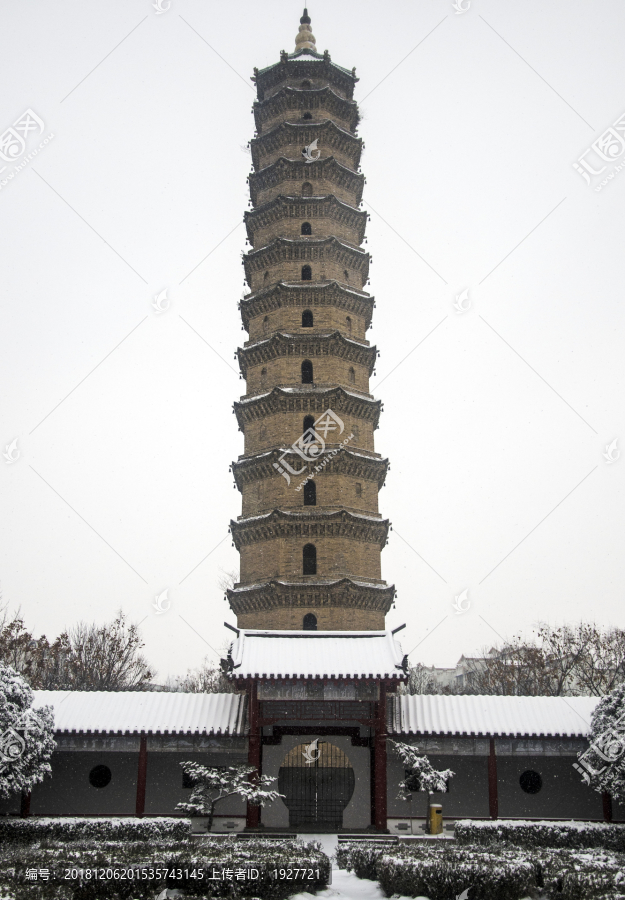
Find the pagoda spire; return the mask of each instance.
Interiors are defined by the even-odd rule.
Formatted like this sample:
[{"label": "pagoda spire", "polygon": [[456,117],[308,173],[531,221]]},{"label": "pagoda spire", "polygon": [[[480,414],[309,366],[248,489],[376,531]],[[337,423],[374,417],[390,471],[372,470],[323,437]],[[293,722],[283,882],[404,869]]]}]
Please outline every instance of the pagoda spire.
[{"label": "pagoda spire", "polygon": [[295,52],[305,50],[309,50],[313,52],[317,52],[315,38],[312,32],[311,21],[306,8],[304,8],[303,16],[300,19],[300,24],[298,33],[295,39]]}]

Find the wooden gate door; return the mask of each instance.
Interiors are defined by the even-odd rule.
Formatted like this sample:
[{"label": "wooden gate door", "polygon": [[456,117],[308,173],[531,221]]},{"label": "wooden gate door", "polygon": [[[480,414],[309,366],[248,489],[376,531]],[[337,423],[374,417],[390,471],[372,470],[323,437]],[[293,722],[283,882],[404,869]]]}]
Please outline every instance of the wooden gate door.
[{"label": "wooden gate door", "polygon": [[293,827],[310,827],[313,831],[316,827],[339,830],[342,826],[343,812],[353,794],[355,783],[354,771],[347,756],[338,747],[320,738],[308,743],[300,744],[292,749],[286,756],[279,771],[278,790],[285,795],[284,801],[289,811],[289,824]]}]

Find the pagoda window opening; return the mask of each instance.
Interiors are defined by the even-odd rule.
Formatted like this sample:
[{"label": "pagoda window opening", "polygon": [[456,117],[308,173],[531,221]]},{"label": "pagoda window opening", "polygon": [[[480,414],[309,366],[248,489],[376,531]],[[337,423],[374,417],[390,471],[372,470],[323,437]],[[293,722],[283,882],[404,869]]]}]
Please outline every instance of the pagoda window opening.
[{"label": "pagoda window opening", "polygon": [[302,327],[308,328],[313,327],[314,322],[313,318],[313,314],[311,310],[304,310],[302,314]]},{"label": "pagoda window opening", "polygon": [[301,89],[304,90],[310,90],[311,88],[311,82],[307,80],[304,80],[301,84]]},{"label": "pagoda window opening", "polygon": [[310,480],[305,483],[304,488],[304,506],[316,506],[316,485],[314,481]]},{"label": "pagoda window opening", "polygon": [[355,492],[357,497],[361,497],[362,495],[362,484],[360,483],[356,483],[355,486]]},{"label": "pagoda window opening", "polygon": [[348,270],[344,270],[344,277],[346,282],[350,282],[350,278]]},{"label": "pagoda window opening", "polygon": [[268,332],[269,328],[269,317],[265,316],[263,320],[263,333],[265,334]]},{"label": "pagoda window opening", "polygon": [[313,366],[312,362],[308,360],[304,360],[301,365],[301,374],[302,384],[313,384]]},{"label": "pagoda window opening", "polygon": [[312,544],[306,544],[303,549],[303,575],[317,575],[317,554],[316,547]]},{"label": "pagoda window opening", "polygon": [[304,182],[302,185],[302,196],[312,196],[312,184],[308,182]]},{"label": "pagoda window opening", "polygon": [[303,424],[303,433],[304,443],[312,443],[312,435],[311,433],[314,428],[314,418],[311,414],[304,417]]},{"label": "pagoda window opening", "polygon": [[264,386],[266,378],[267,372],[267,370],[264,366],[261,371],[261,385],[263,385]]},{"label": "pagoda window opening", "polygon": [[304,235],[312,235],[312,227],[310,223],[308,222],[304,222],[301,226],[301,234]]},{"label": "pagoda window opening", "polygon": [[302,117],[305,120],[311,120],[312,118],[312,114],[309,112],[305,112]]},{"label": "pagoda window opening", "polygon": [[355,384],[355,371],[353,367],[350,367],[348,375],[349,375],[349,383],[351,384]]},{"label": "pagoda window opening", "polygon": [[301,272],[301,281],[312,281],[312,271],[310,265],[303,265]]},{"label": "pagoda window opening", "polygon": [[350,316],[346,316],[346,324],[348,333],[351,335],[352,331],[352,320]]},{"label": "pagoda window opening", "polygon": [[309,613],[304,616],[303,621],[303,630],[308,630],[312,631],[317,630],[317,619],[315,615],[311,613]]},{"label": "pagoda window opening", "polygon": [[263,277],[263,281],[266,282],[269,280],[269,272],[267,271],[265,271]]}]

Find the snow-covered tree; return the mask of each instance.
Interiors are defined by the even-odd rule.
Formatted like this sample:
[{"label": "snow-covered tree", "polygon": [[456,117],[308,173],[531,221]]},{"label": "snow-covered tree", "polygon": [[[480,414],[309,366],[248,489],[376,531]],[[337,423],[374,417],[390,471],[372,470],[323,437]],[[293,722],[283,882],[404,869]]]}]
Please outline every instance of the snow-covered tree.
[{"label": "snow-covered tree", "polygon": [[436,770],[431,764],[427,756],[419,752],[418,747],[405,743],[393,741],[395,751],[405,766],[406,771],[404,779],[400,783],[400,792],[398,796],[402,799],[408,799],[415,790],[429,793],[447,792],[448,788],[447,782],[456,774],[450,770]]},{"label": "snow-covered tree", "polygon": [[[169,677],[165,683],[166,690],[193,693],[236,693],[237,689],[231,680],[226,675],[222,666],[218,666],[210,657],[206,656],[198,668],[188,670],[184,676],[176,678]],[[220,649],[224,658],[228,651],[228,645]]]},{"label": "snow-covered tree", "polygon": [[582,775],[584,782],[597,791],[607,791],[614,799],[625,800],[625,683],[622,683],[600,700],[592,716],[589,738],[590,744],[589,748],[578,755],[578,762],[575,766]]},{"label": "snow-covered tree", "polygon": [[432,670],[421,663],[418,663],[414,666],[408,668],[408,679],[405,684],[399,686],[399,693],[412,695],[417,694],[437,694],[441,692],[438,684]]},{"label": "snow-covered tree", "polygon": [[194,762],[182,762],[181,767],[193,785],[189,802],[180,802],[175,809],[193,816],[208,816],[207,829],[211,828],[216,804],[227,797],[236,795],[252,804],[261,806],[282,796],[278,791],[266,789],[277,779],[267,776],[254,780],[249,780],[257,771],[254,767],[240,766],[224,768],[204,766]]},{"label": "snow-covered tree", "polygon": [[7,798],[16,793],[28,792],[47,775],[51,773],[50,759],[55,747],[53,736],[54,724],[52,707],[48,707],[32,710],[33,692],[25,680],[12,667],[0,664],[0,796]]},{"label": "snow-covered tree", "polygon": [[446,793],[448,789],[448,781],[456,775],[451,769],[436,770],[432,765],[426,755],[419,752],[418,747],[402,742],[392,741],[395,750],[405,767],[404,778],[400,781],[398,799],[411,800],[413,792],[423,792],[427,793],[426,824],[428,820],[431,793]]}]

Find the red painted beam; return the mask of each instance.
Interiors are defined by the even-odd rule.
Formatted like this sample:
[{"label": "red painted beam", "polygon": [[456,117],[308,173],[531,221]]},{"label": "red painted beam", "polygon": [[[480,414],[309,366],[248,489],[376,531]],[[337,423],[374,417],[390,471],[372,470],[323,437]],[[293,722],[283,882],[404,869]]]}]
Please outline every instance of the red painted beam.
[{"label": "red painted beam", "polygon": [[144,816],[146,792],[147,764],[147,735],[141,735],[140,740],[137,781],[136,802],[136,816],[140,817]]},{"label": "red painted beam", "polygon": [[488,782],[489,804],[489,814],[492,819],[498,819],[498,789],[497,766],[497,759],[495,751],[495,739],[490,737],[490,744],[488,762]]}]

